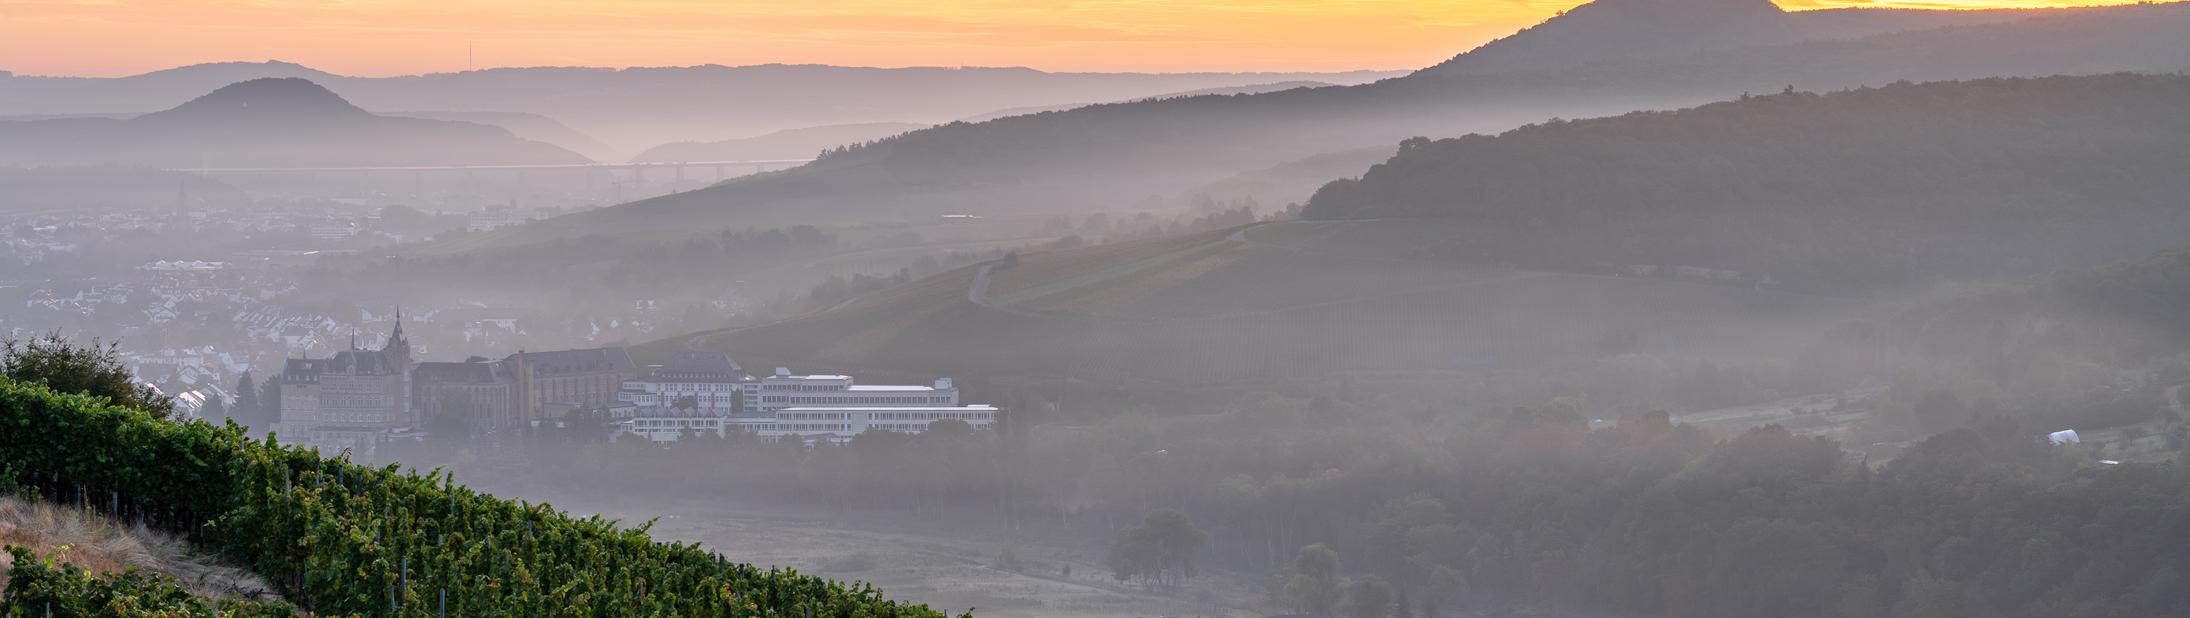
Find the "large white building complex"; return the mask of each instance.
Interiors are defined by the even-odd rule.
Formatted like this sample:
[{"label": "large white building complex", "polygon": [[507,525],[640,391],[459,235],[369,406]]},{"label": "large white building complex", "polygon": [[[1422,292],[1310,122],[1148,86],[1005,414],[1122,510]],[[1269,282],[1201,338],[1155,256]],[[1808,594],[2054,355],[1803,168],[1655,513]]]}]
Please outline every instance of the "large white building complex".
[{"label": "large white building complex", "polygon": [[787,368],[777,368],[775,374],[755,381],[744,393],[745,409],[763,412],[772,412],[793,408],[880,406],[885,407],[936,406],[947,407],[959,405],[959,393],[949,378],[938,379],[930,386],[900,385],[861,385],[848,375],[792,375]]},{"label": "large white building complex", "polygon": [[621,400],[635,404],[639,409],[660,408],[679,408],[680,400],[692,410],[712,414],[729,414],[744,409],[739,385],[750,377],[743,375],[742,369],[727,353],[685,350],[677,353],[668,364],[650,367],[642,379],[625,381]]},{"label": "large white building complex", "polygon": [[623,431],[663,443],[701,432],[727,437],[734,430],[772,441],[786,440],[843,442],[869,430],[919,434],[940,420],[959,421],[977,429],[994,425],[999,409],[989,405],[962,405],[959,390],[948,377],[928,385],[865,385],[846,375],[794,375],[786,368],[778,368],[770,375],[758,378],[747,375],[725,353],[688,350],[679,352],[670,363],[652,368],[643,379],[626,382],[622,399],[632,404],[632,417],[622,420]]}]

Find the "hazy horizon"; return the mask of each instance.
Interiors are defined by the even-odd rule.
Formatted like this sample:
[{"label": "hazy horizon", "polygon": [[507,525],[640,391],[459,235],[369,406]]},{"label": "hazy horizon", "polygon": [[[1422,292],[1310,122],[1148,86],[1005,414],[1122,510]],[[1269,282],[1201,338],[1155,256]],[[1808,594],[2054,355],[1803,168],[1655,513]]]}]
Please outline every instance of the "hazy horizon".
[{"label": "hazy horizon", "polygon": [[[13,2],[0,5],[0,57],[11,58],[0,70],[39,76],[122,77],[193,64],[278,60],[357,77],[388,77],[502,68],[577,66],[619,68],[718,65],[807,64],[885,67],[1023,67],[1052,72],[1320,72],[1422,68],[1583,4],[1579,1],[1483,0],[1372,0],[1342,3],[1257,0],[1217,0],[1182,9],[1140,2],[1058,3],[1052,6],[982,0],[739,3],[734,7],[700,3],[575,3],[557,10],[496,0],[430,3],[411,0],[348,8],[297,2]],[[2006,9],[2127,5],[2136,0],[1780,0],[1775,3],[1789,11],[1841,8]],[[36,53],[59,45],[82,51],[71,54]]]},{"label": "hazy horizon", "polygon": [[2057,0],[909,0],[602,1],[0,0],[0,70],[0,542],[0,616],[656,616],[930,618],[2131,618],[2190,613],[2190,185],[2190,1],[2025,10]]}]

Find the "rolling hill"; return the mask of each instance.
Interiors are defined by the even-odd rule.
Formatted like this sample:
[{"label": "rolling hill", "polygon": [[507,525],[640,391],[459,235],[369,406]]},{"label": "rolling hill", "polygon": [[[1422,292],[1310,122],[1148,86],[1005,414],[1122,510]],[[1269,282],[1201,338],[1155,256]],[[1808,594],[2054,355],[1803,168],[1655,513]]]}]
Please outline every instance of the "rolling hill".
[{"label": "rolling hill", "polygon": [[248,80],[225,86],[174,108],[126,119],[85,118],[0,122],[0,165],[84,165],[115,164],[178,168],[217,167],[331,167],[336,166],[585,163],[586,157],[551,145],[519,139],[505,129],[473,123],[380,116],[362,110],[317,84],[298,78]]},{"label": "rolling hill", "polygon": [[2130,71],[2164,72],[2190,69],[2190,5],[2172,4],[2084,10],[2010,13],[2014,20],[1667,57],[1602,60],[1546,71],[1461,73],[1426,71],[1410,77],[1351,87],[1300,89],[1252,95],[1191,97],[1093,106],[971,123],[954,123],[909,133],[789,171],[728,182],[714,187],[585,213],[502,232],[487,244],[524,244],[590,233],[669,234],[721,226],[910,220],[957,212],[996,216],[1084,212],[1189,191],[1250,170],[1269,168],[1318,154],[1391,145],[1411,136],[1453,136],[1506,129],[1552,117],[1586,117],[1694,105],[1751,92],[1776,92],[1790,84],[1809,89],[1833,89],[1898,81]]},{"label": "rolling hill", "polygon": [[[1625,372],[1678,373],[1703,362],[1779,361],[1849,320],[1879,318],[1901,310],[1912,282],[2034,277],[2053,270],[2136,259],[2185,237],[2179,199],[2190,187],[2171,167],[2190,153],[2190,77],[2110,76],[1906,84],[1823,95],[1799,93],[1754,97],[1692,109],[1537,125],[1493,137],[1412,141],[1360,181],[1336,181],[1308,205],[1307,220],[1266,223],[1228,231],[1021,256],[918,281],[796,320],[665,343],[723,349],[752,364],[893,375],[913,371],[983,377],[1009,390],[1060,378],[1128,392],[1270,387],[1330,378],[1476,393],[1523,403],[1564,383],[1616,383]],[[1813,273],[1776,269],[1814,263]]]}]

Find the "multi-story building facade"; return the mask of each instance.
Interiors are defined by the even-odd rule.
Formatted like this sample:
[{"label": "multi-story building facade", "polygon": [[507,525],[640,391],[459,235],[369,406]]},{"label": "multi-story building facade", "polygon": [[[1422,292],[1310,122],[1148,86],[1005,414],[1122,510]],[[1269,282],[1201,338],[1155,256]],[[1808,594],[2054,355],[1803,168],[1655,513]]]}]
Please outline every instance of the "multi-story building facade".
[{"label": "multi-story building facade", "polygon": [[677,352],[667,364],[651,367],[644,378],[625,383],[622,399],[642,408],[670,408],[712,414],[732,414],[744,410],[741,383],[751,379],[727,353],[688,349]]},{"label": "multi-story building facade", "polygon": [[558,421],[569,410],[605,409],[621,403],[620,395],[626,382],[639,377],[638,368],[623,348],[592,348],[545,352],[520,352],[503,359],[515,382],[517,414],[529,424]]},{"label": "multi-story building facade", "polygon": [[374,443],[382,433],[415,426],[418,420],[411,405],[411,370],[414,365],[409,341],[403,336],[400,318],[384,345],[376,351],[353,347],[324,359],[286,359],[280,382],[281,416],[277,426],[278,435],[290,442],[331,452],[347,449],[368,460]]},{"label": "multi-story building facade", "polygon": [[618,395],[626,381],[636,377],[636,366],[623,348],[597,348],[546,352],[518,352],[498,361],[444,362],[421,363],[415,368],[412,405],[423,419],[451,412],[464,414],[474,430],[491,432],[552,422],[571,411],[615,408],[622,403]]},{"label": "multi-story building facade", "polygon": [[412,406],[421,422],[450,414],[461,414],[474,430],[491,432],[523,425],[528,421],[519,411],[517,404],[517,382],[505,363],[481,361],[477,362],[421,362],[413,369]]},{"label": "multi-story building facade", "polygon": [[745,411],[772,412],[795,407],[842,407],[875,406],[890,407],[935,406],[947,407],[959,405],[959,392],[950,378],[937,379],[932,385],[860,385],[849,375],[794,375],[786,368],[777,368],[774,374],[745,384],[743,395]]}]

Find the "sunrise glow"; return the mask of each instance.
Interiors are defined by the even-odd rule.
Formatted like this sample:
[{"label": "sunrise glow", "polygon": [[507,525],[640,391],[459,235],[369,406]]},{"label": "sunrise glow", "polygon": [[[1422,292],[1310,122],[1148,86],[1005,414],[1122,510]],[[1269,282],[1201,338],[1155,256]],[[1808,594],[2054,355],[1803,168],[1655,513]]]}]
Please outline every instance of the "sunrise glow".
[{"label": "sunrise glow", "polygon": [[[394,75],[506,66],[655,66],[705,64],[814,63],[872,66],[1025,66],[1058,71],[1267,71],[1419,68],[1542,20],[1579,2],[1560,0],[753,0],[730,2],[655,0],[612,2],[489,0],[396,0],[313,2],[286,0],[0,0],[0,68],[21,74],[115,76],[201,62],[283,60],[350,75]],[[1788,9],[1860,6],[1971,8],[2055,6],[2046,0],[1942,0],[1866,3],[1841,0],[1785,0]]]}]

